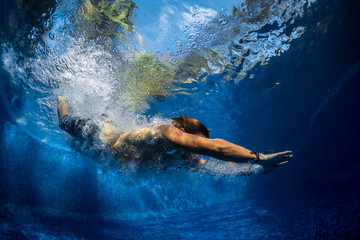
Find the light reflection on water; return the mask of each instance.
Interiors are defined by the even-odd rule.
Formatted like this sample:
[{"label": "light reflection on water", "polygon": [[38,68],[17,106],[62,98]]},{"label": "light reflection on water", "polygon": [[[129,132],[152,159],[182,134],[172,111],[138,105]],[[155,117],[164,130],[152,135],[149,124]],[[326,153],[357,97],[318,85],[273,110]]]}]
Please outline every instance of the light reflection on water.
[{"label": "light reflection on water", "polygon": [[[5,69],[11,76],[10,84],[14,89],[21,88],[19,92],[7,92],[9,109],[21,125],[27,125],[27,132],[46,142],[61,142],[56,122],[55,99],[57,95],[67,95],[74,114],[93,118],[103,113],[125,129],[134,129],[138,124],[135,119],[145,110],[152,107],[152,103],[165,102],[181,94],[185,94],[184,98],[198,98],[194,105],[173,109],[172,115],[181,112],[193,112],[212,96],[213,112],[220,112],[222,108],[221,104],[216,107],[216,102],[228,94],[227,81],[240,81],[258,63],[267,64],[272,57],[278,56],[289,49],[291,41],[301,36],[307,28],[296,25],[296,19],[302,17],[305,8],[310,6],[314,1],[289,0],[285,1],[231,1],[220,4],[207,1],[194,3],[190,1],[179,3],[175,2],[157,3],[136,2],[137,8],[125,6],[121,10],[135,13],[131,18],[125,19],[110,18],[106,13],[108,8],[101,9],[102,13],[97,13],[94,7],[100,1],[73,1],[58,1],[49,19],[43,23],[43,32],[35,28],[28,37],[32,40],[34,48],[28,49],[33,57],[25,57],[24,53],[15,51],[10,43],[2,44],[2,59]],[[20,108],[15,103],[17,98],[24,106]],[[44,132],[42,126],[49,126]],[[218,78],[208,78],[217,74]]]}]

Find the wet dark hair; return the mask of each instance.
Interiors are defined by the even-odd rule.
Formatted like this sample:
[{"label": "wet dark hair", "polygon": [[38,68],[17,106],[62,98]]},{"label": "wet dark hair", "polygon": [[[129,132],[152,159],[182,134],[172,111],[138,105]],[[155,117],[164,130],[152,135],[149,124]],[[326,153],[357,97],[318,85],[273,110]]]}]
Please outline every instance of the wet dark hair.
[{"label": "wet dark hair", "polygon": [[196,135],[200,134],[206,137],[207,138],[209,138],[209,131],[205,125],[198,120],[187,116],[179,115],[181,116],[179,116],[175,118],[170,118],[174,121],[172,121],[173,126],[180,129],[181,128],[183,128],[184,129],[186,133],[194,134]]}]

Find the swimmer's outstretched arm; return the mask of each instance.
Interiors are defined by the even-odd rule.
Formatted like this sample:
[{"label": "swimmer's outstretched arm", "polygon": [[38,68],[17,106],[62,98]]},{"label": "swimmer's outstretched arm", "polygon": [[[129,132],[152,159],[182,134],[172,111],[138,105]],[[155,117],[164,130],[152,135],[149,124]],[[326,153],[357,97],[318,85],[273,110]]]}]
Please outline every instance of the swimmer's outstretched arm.
[{"label": "swimmer's outstretched arm", "polygon": [[[210,139],[186,133],[174,127],[167,125],[163,125],[158,127],[162,135],[176,146],[187,149],[190,152],[213,157],[221,160],[233,162],[238,163],[244,163],[253,161],[257,159],[257,156],[251,151],[243,147],[229,142],[221,139]],[[259,161],[256,163],[266,168],[275,167],[287,163],[292,157],[291,151],[286,151],[278,153],[270,154],[259,154]]]}]

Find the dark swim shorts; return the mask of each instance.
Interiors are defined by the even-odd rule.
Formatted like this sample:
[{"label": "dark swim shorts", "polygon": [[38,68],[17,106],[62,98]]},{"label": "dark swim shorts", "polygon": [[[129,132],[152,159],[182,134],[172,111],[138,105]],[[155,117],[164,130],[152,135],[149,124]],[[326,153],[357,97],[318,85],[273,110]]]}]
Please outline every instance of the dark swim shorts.
[{"label": "dark swim shorts", "polygon": [[85,120],[81,118],[77,117],[72,118],[68,115],[63,115],[60,120],[60,124],[59,125],[62,130],[64,130],[74,137],[81,139],[93,139],[99,135],[99,127],[95,124],[93,123],[89,120]]}]

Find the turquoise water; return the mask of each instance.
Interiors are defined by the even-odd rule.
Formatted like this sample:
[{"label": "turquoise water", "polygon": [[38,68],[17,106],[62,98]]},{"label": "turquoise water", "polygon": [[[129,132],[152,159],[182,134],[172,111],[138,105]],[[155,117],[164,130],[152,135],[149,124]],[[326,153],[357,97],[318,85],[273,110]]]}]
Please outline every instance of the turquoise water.
[{"label": "turquoise water", "polygon": [[[4,1],[1,7],[1,137],[0,198],[0,236],[4,239],[279,239],[357,239],[359,235],[359,167],[357,154],[359,86],[359,42],[356,5],[339,1],[227,1],[220,3],[213,1],[137,1],[130,22],[116,22],[104,9],[99,13],[92,8],[98,1],[64,1]],[[247,177],[224,177],[217,174],[203,174],[184,169],[167,171],[138,169],[136,165],[122,166],[107,155],[91,157],[80,154],[72,138],[59,130],[57,123],[56,100],[57,95],[66,95],[73,115],[89,117],[101,122],[103,113],[123,131],[166,122],[167,118],[183,114],[198,118],[211,130],[211,137],[225,139],[260,152],[271,152],[292,149],[295,156],[290,163],[269,174]],[[216,159],[208,159],[213,165]]]}]

